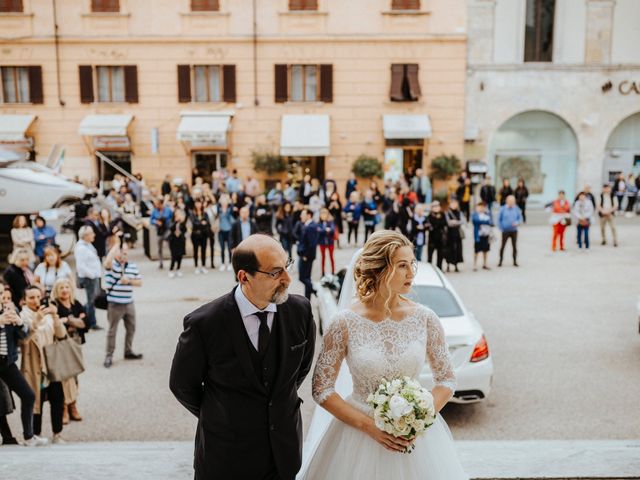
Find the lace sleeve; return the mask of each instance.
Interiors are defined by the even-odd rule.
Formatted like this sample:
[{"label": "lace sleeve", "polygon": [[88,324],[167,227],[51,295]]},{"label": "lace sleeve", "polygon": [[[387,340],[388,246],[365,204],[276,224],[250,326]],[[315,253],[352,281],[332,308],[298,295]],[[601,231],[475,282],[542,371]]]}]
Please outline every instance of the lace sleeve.
[{"label": "lace sleeve", "polygon": [[343,360],[347,352],[348,332],[346,322],[343,317],[336,317],[324,334],[322,347],[315,367],[312,382],[312,394],[315,401],[321,406],[335,391],[335,383]]},{"label": "lace sleeve", "polygon": [[443,328],[437,315],[431,311],[427,310],[425,312],[427,328],[427,358],[432,372],[435,385],[447,387],[453,392],[455,392],[456,384],[456,379],[448,345],[447,345]]}]

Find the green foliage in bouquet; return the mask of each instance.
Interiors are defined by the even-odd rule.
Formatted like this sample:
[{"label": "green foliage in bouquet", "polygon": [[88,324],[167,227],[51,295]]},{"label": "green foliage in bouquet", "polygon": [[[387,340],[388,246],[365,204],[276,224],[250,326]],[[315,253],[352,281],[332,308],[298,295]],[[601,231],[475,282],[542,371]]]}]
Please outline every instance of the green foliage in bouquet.
[{"label": "green foliage in bouquet", "polygon": [[383,167],[381,162],[376,158],[362,154],[354,161],[352,168],[352,172],[358,177],[369,179],[375,177],[382,178],[383,174]]},{"label": "green foliage in bouquet", "polygon": [[461,162],[459,158],[454,155],[440,155],[432,160],[431,165],[431,176],[435,179],[442,180],[446,180],[452,176],[458,174],[461,170]]},{"label": "green foliage in bouquet", "polygon": [[281,156],[271,152],[252,151],[251,156],[254,170],[257,172],[264,172],[268,175],[284,172],[287,168],[287,164],[284,158]]}]

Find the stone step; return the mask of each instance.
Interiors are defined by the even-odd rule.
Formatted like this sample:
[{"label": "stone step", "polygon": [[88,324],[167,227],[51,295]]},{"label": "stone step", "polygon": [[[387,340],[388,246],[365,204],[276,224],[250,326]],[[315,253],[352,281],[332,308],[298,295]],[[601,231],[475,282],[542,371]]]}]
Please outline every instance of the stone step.
[{"label": "stone step", "polygon": [[[193,442],[94,442],[90,443],[70,443],[37,448],[11,447],[0,447],[0,479],[21,478],[32,480],[48,480],[55,478],[70,480],[112,480],[116,478],[142,480],[187,480],[193,478],[192,462]],[[493,480],[519,479],[572,480],[605,480],[640,479],[640,441],[456,441],[462,464],[472,479]]]}]

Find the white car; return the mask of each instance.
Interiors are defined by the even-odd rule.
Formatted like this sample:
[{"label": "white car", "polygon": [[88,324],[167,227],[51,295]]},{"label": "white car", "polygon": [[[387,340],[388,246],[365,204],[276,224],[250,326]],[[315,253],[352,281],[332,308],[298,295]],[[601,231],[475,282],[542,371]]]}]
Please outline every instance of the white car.
[{"label": "white car", "polygon": [[[467,310],[451,284],[440,270],[427,263],[419,263],[418,270],[410,298],[415,301],[433,310],[440,318],[452,358],[457,379],[457,387],[452,402],[462,404],[479,402],[487,398],[491,389],[493,373],[493,362],[482,327],[471,312]],[[318,294],[318,312],[321,333],[326,330],[338,307],[338,300],[345,270],[341,270],[336,276],[324,276],[316,286]],[[432,388],[433,382],[430,367],[426,364],[420,375],[420,382],[427,388]]]}]

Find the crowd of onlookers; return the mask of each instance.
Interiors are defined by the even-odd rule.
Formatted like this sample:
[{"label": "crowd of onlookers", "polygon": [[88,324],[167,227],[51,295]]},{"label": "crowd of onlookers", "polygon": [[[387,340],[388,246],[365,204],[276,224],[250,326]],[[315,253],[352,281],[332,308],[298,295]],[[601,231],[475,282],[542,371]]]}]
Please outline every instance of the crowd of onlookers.
[{"label": "crowd of onlookers", "polygon": [[[102,209],[90,206],[78,217],[77,228],[78,239],[73,250],[74,269],[63,258],[56,240],[57,232],[40,216],[36,216],[31,227],[28,219],[21,215],[15,217],[11,234],[13,249],[0,283],[0,433],[3,444],[19,444],[5,417],[15,409],[12,391],[20,398],[20,414],[24,440],[22,444],[28,446],[47,445],[48,439],[41,437],[43,409],[46,401],[50,404],[52,443],[61,443],[63,426],[82,419],[78,409],[79,383],[76,375],[61,380],[53,376],[51,370],[65,360],[54,356],[51,346],[70,340],[81,346],[90,330],[102,330],[96,320],[95,308],[106,308],[108,324],[107,344],[104,366],[108,368],[112,365],[118,324],[122,319],[126,330],[124,359],[142,359],[142,354],[133,352],[132,344],[135,327],[135,311],[133,299],[133,287],[141,285],[141,277],[135,264],[128,261],[128,243],[134,238],[127,235],[122,217],[128,194],[117,208],[114,222],[109,206]],[[83,304],[76,295],[79,289],[85,289],[87,302]]]},{"label": "crowd of onlookers", "polygon": [[[0,432],[4,444],[17,444],[5,417],[14,410],[12,391],[20,398],[24,445],[40,445],[48,443],[41,435],[43,403],[50,402],[53,442],[60,442],[63,425],[82,419],[77,406],[79,387],[77,376],[60,382],[48,380],[46,347],[67,337],[83,344],[90,331],[101,329],[96,320],[96,308],[106,308],[108,329],[104,367],[112,367],[117,327],[122,319],[126,330],[124,358],[133,360],[143,358],[132,350],[136,319],[133,291],[142,281],[137,265],[128,259],[128,249],[138,242],[143,224],[155,234],[160,269],[165,267],[164,254],[170,258],[168,278],[183,277],[183,259],[190,250],[195,274],[207,274],[209,269],[231,270],[231,254],[236,246],[254,232],[276,236],[291,259],[298,256],[298,275],[309,299],[315,290],[310,275],[319,249],[321,275],[336,272],[334,249],[363,242],[378,228],[399,230],[414,243],[416,259],[457,271],[464,262],[463,242],[468,235],[474,244],[473,268],[491,269],[486,261],[498,229],[501,236],[498,266],[502,266],[506,245],[511,242],[513,265],[517,266],[517,241],[519,227],[526,222],[528,188],[521,178],[514,186],[506,178],[497,190],[489,176],[476,186],[464,171],[444,198],[434,199],[430,177],[420,168],[394,181],[362,183],[352,174],[341,192],[330,172],[323,181],[307,175],[298,183],[276,182],[265,189],[252,174],[241,179],[236,171],[213,171],[211,183],[194,176],[191,186],[168,174],[159,187],[146,187],[141,176],[130,179],[117,175],[102,198],[77,203],[72,227],[77,238],[71,263],[64,261],[56,240],[57,233],[42,216],[16,216],[11,233],[13,252],[0,284]],[[615,223],[615,214],[633,214],[640,178],[619,176],[612,184],[605,184],[597,197],[586,186],[571,203],[562,191],[547,207],[553,229],[552,250],[565,250],[564,231],[575,221],[578,248],[590,247],[589,230],[597,215],[600,219],[602,244],[606,244],[606,228],[611,230],[614,246],[618,245]],[[77,290],[85,290],[86,303],[79,302]]]}]

